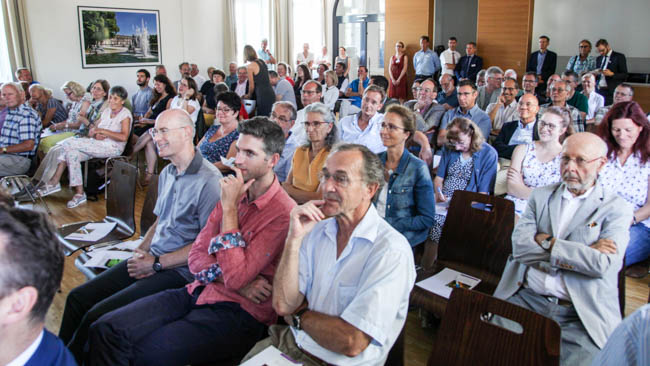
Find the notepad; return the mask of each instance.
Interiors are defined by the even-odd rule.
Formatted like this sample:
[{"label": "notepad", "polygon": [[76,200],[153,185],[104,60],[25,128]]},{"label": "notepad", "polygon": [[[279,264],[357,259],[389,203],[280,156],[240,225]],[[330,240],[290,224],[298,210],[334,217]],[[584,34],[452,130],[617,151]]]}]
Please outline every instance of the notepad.
[{"label": "notepad", "polygon": [[88,223],[74,232],[65,237],[65,239],[83,241],[97,241],[103,238],[109,234],[115,227],[117,223]]},{"label": "notepad", "polygon": [[449,268],[444,268],[442,271],[426,279],[416,283],[416,285],[428,291],[448,299],[450,296],[453,289],[458,288],[472,289],[482,281],[478,278],[476,278]]},{"label": "notepad", "polygon": [[298,366],[303,364],[293,360],[288,356],[281,352],[280,350],[273,346],[269,346],[261,352],[241,365],[239,366]]}]

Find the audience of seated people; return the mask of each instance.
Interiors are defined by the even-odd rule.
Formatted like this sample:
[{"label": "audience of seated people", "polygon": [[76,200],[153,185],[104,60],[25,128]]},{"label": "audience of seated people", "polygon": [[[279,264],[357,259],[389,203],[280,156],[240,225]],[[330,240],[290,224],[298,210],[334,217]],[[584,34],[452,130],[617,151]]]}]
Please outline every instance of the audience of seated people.
[{"label": "audience of seated people", "polygon": [[[277,71],[268,71],[265,60],[248,45],[243,51],[248,67],[229,63],[228,74],[211,67],[201,89],[196,64],[182,62],[176,88],[158,69],[151,89],[147,69],[136,71],[138,91],[128,101],[126,90],[100,79],[90,84],[88,94],[80,84],[69,80],[61,88],[67,97],[65,106],[46,88],[20,73],[31,97],[26,100],[22,84],[2,84],[0,176],[26,173],[38,148],[44,155],[32,179],[42,197],[62,190],[59,182],[66,167],[74,194],[67,206],[72,209],[85,201],[80,162],[95,157],[110,157],[122,154],[132,127],[134,155],[144,148],[146,159],[143,186],[151,179],[159,157],[172,161],[161,173],[156,223],[132,258],[68,294],[60,335],[79,363],[96,364],[201,363],[253,356],[272,343],[297,360],[315,364],[382,363],[403,324],[413,281],[413,250],[420,243],[437,246],[445,221],[445,209],[457,189],[502,196],[514,202],[516,222],[511,256],[495,295],[539,312],[537,297],[555,298],[565,309],[552,316],[563,326],[562,360],[588,364],[620,319],[611,313],[592,309],[596,286],[612,290],[614,268],[624,255],[628,276],[647,276],[650,253],[650,125],[644,111],[632,99],[634,91],[628,83],[616,84],[612,105],[602,106],[610,87],[599,84],[611,76],[590,71],[581,48],[561,77],[547,70],[554,57],[544,35],[528,66],[536,68],[524,74],[519,87],[515,70],[493,66],[481,71],[474,43],[467,44],[467,56],[458,57],[451,45],[442,59],[442,77],[434,81],[441,65],[434,62],[425,36],[412,67],[401,57],[390,62],[431,74],[413,82],[411,102],[393,89],[399,100],[387,97],[391,87],[406,85],[407,75],[396,69],[389,82],[383,75],[369,75],[366,65],[359,66],[357,79],[348,84],[349,56],[337,57],[333,70],[319,61],[315,80],[307,63],[296,63],[295,83],[287,63],[277,61]],[[391,292],[391,296],[368,299],[357,291],[332,306],[323,274],[329,282],[373,276],[371,291]],[[596,230],[580,231],[572,224],[585,218],[581,212],[597,195],[611,219]],[[382,315],[389,306],[394,316],[370,328],[351,311],[372,311],[381,301]],[[314,265],[311,258],[337,250],[353,262],[328,273],[329,258]],[[192,141],[199,113],[212,114],[213,123],[195,147]],[[369,269],[353,264],[380,260],[378,253],[391,253],[396,262]],[[560,264],[571,259],[571,249],[582,255],[577,278]],[[258,118],[245,121],[244,99],[255,99]],[[384,236],[360,237],[352,231],[370,227]],[[367,239],[382,248],[370,253],[355,242]],[[291,326],[271,326],[268,339],[260,341],[279,314]],[[155,320],[148,328],[133,320],[145,314]],[[560,209],[547,213],[546,205],[569,206],[571,218]],[[430,172],[433,151],[437,146],[441,163]],[[614,258],[608,266],[592,264],[604,255]],[[346,344],[330,334],[346,334],[355,340]],[[203,326],[185,327],[186,319],[199,319]],[[160,340],[174,338],[174,347],[159,347]],[[610,236],[600,236],[608,224],[618,231]],[[581,345],[572,345],[564,334],[575,334]],[[570,288],[584,285],[588,290],[577,296]],[[532,265],[530,255],[539,255],[541,266]],[[315,239],[330,243],[335,247],[312,245]],[[222,353],[208,351],[215,345],[225,345]],[[303,61],[311,62],[306,46]],[[179,202],[177,193],[190,195]],[[605,55],[614,55],[605,43]],[[587,128],[600,136],[582,133]],[[543,288],[550,279],[557,285]],[[561,226],[547,224],[561,219]]]}]

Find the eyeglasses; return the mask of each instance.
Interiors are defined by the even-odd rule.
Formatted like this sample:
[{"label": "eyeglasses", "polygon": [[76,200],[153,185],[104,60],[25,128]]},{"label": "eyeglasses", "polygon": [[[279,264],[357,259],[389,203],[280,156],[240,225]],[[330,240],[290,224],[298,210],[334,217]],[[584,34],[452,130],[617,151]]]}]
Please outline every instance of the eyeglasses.
[{"label": "eyeglasses", "polygon": [[552,88],[549,90],[553,93],[557,92],[558,93],[562,93],[567,91],[563,88]]},{"label": "eyeglasses", "polygon": [[435,90],[427,88],[418,87],[416,88],[412,88],[413,91],[429,93],[437,92]]},{"label": "eyeglasses", "polygon": [[549,130],[550,131],[554,131],[557,126],[557,125],[550,123],[547,122],[543,120],[540,120],[539,123],[539,127],[540,129],[545,128]]},{"label": "eyeglasses", "polygon": [[225,113],[229,113],[233,111],[233,109],[228,108],[224,107],[220,107],[222,108],[217,108],[216,111],[219,112]]},{"label": "eyeglasses", "polygon": [[381,126],[381,129],[387,129],[392,132],[399,130],[403,130],[405,131],[406,129],[402,127],[396,126],[392,124],[384,122],[382,122],[380,126]]},{"label": "eyeglasses", "polygon": [[327,170],[323,170],[319,173],[318,177],[321,184],[325,184],[331,178],[332,178],[336,186],[341,188],[345,188],[349,185],[352,180],[344,173],[338,173],[330,174]]},{"label": "eyeglasses", "polygon": [[619,92],[615,91],[614,94],[616,96],[622,96],[624,97],[632,95],[627,93],[621,92]]},{"label": "eyeglasses", "polygon": [[525,108],[530,109],[530,108],[538,106],[538,104],[529,102],[525,103],[522,103],[520,100],[519,104],[519,108]]},{"label": "eyeglasses", "polygon": [[291,120],[283,116],[278,116],[277,114],[273,113],[271,115],[271,119],[277,121],[284,123],[287,123]]},{"label": "eyeglasses", "polygon": [[599,157],[589,160],[579,157],[574,159],[567,156],[562,156],[561,159],[561,164],[565,166],[569,164],[572,161],[574,161],[578,167],[582,168],[588,164],[593,162],[602,158],[603,157]]},{"label": "eyeglasses", "polygon": [[311,127],[316,128],[324,124],[326,124],[329,122],[317,121],[304,121],[303,124],[305,128],[306,129]]},{"label": "eyeglasses", "polygon": [[183,125],[182,127],[170,128],[165,128],[159,129],[153,128],[149,129],[149,132],[152,138],[156,138],[154,137],[159,136],[163,137],[167,135],[170,131],[184,128]]},{"label": "eyeglasses", "polygon": [[525,79],[524,78],[523,83],[533,83],[537,81],[534,79]]},{"label": "eyeglasses", "polygon": [[517,90],[516,88],[512,87],[503,87],[503,88],[504,91],[508,91],[513,92]]},{"label": "eyeglasses", "polygon": [[499,77],[489,76],[488,78],[501,82],[505,79],[503,77]]}]

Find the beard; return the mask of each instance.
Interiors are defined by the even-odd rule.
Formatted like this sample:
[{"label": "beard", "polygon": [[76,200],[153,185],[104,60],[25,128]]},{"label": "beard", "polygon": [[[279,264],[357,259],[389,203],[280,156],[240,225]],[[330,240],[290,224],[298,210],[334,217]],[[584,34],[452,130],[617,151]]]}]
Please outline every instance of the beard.
[{"label": "beard", "polygon": [[[572,174],[569,172],[565,172],[562,176],[562,180],[566,185],[567,188],[572,191],[583,192],[587,190],[593,186],[596,179],[596,175],[588,175],[581,179],[581,178],[576,175]],[[566,181],[569,179],[573,179],[576,181]]]}]

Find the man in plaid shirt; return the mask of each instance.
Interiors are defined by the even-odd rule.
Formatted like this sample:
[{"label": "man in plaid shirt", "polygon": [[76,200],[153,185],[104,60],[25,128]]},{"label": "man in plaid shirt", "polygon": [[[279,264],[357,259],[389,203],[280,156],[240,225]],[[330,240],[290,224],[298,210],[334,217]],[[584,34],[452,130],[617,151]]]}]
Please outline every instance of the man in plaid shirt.
[{"label": "man in plaid shirt", "polygon": [[2,98],[6,104],[6,110],[0,113],[0,177],[11,175],[23,174],[27,172],[30,166],[31,159],[37,150],[41,129],[41,121],[37,113],[24,100],[25,96],[22,88],[18,83],[9,82],[2,85]]}]

